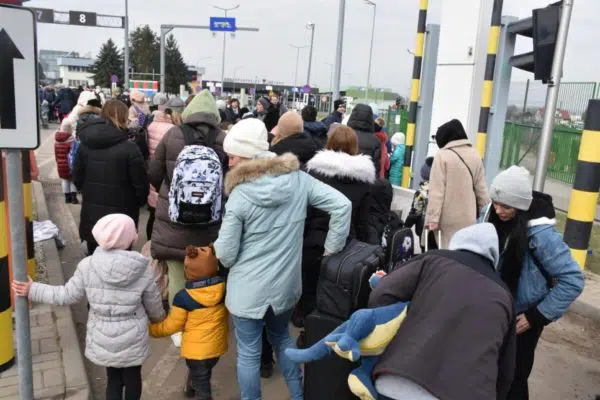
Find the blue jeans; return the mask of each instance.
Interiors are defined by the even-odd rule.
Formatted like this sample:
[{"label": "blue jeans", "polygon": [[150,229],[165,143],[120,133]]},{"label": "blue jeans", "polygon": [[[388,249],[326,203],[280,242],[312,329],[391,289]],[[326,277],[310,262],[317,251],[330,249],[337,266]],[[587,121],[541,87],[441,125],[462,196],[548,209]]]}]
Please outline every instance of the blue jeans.
[{"label": "blue jeans", "polygon": [[298,365],[287,358],[283,352],[288,348],[296,348],[289,333],[289,324],[293,309],[276,316],[271,307],[261,320],[232,316],[234,325],[237,344],[237,375],[241,393],[241,400],[261,400],[261,384],[260,371],[262,344],[262,334],[263,326],[266,326],[268,339],[272,345],[281,370],[291,395],[291,400],[303,400],[303,392],[301,371]]}]

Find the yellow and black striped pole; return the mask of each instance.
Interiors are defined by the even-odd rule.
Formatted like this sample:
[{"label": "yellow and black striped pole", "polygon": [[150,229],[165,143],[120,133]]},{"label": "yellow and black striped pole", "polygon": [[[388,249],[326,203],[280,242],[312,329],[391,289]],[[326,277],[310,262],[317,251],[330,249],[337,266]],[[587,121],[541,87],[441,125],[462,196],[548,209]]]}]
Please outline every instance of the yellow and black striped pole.
[{"label": "yellow and black striped pole", "polygon": [[6,200],[4,184],[5,180],[4,173],[4,159],[0,153],[0,232],[0,271],[0,343],[0,372],[4,371],[12,366],[14,362],[14,350],[12,334],[13,330],[11,300],[9,263],[8,250],[8,224]]},{"label": "yellow and black striped pole", "polygon": [[503,0],[494,0],[488,44],[487,56],[482,95],[481,106],[478,125],[478,132],[476,140],[476,147],[479,155],[484,158],[486,150],[488,126],[489,117],[493,99],[494,75],[496,63],[496,58],[499,46],[500,37]]},{"label": "yellow and black striped pole", "polygon": [[35,280],[36,278],[36,269],[37,269],[35,256],[33,236],[33,205],[32,198],[31,175],[31,165],[30,150],[23,150],[21,158],[22,158],[23,193],[24,203],[24,217],[27,245],[27,257],[28,273],[31,278]]},{"label": "yellow and black striped pole", "polygon": [[413,70],[409,103],[409,107],[408,122],[406,136],[406,147],[403,171],[402,180],[402,187],[408,188],[411,181],[411,170],[412,156],[415,138],[418,104],[420,92],[420,85],[422,64],[424,51],[426,26],[428,5],[428,0],[420,0],[419,12]]},{"label": "yellow and black striped pole", "polygon": [[569,247],[574,258],[583,270],[585,265],[590,238],[597,207],[600,187],[600,99],[593,99],[589,101],[582,137],[581,140],[575,179],[570,200],[564,237],[565,241]]}]

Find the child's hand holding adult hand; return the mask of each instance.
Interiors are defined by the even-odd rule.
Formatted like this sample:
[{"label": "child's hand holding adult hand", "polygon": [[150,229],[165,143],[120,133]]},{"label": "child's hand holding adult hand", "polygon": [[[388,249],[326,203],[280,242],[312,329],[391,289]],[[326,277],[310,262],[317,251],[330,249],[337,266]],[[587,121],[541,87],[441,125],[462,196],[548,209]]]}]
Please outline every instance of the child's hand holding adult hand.
[{"label": "child's hand holding adult hand", "polygon": [[28,297],[32,283],[32,280],[29,276],[27,282],[22,282],[14,280],[13,280],[12,284],[12,288],[15,295],[24,297]]}]

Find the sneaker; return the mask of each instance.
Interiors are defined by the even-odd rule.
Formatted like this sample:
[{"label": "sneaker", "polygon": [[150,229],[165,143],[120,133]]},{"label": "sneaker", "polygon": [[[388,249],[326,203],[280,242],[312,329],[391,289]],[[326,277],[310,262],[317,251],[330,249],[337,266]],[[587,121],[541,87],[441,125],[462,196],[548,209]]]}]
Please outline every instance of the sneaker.
[{"label": "sneaker", "polygon": [[176,334],[171,335],[171,339],[175,347],[179,348],[181,347],[182,339],[182,333],[180,332],[174,333]]},{"label": "sneaker", "polygon": [[262,378],[265,379],[271,378],[273,374],[273,362],[271,361],[272,362],[267,362],[261,363],[260,373]]}]

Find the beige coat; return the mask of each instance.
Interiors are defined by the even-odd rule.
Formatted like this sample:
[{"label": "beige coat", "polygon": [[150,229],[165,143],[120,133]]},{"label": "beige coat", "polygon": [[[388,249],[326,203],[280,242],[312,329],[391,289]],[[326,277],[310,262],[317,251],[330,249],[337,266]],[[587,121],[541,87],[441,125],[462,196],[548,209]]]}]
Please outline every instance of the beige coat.
[{"label": "beige coat", "polygon": [[[489,201],[485,179],[485,174],[482,160],[468,140],[456,140],[448,143],[444,148],[439,150],[435,157],[431,172],[429,198],[425,223],[438,223],[442,233],[442,248],[447,249],[450,240],[454,233],[461,229],[476,223],[476,215],[475,210],[481,210]],[[452,149],[462,157],[473,175],[474,183],[465,165],[458,156],[449,149]]]}]

